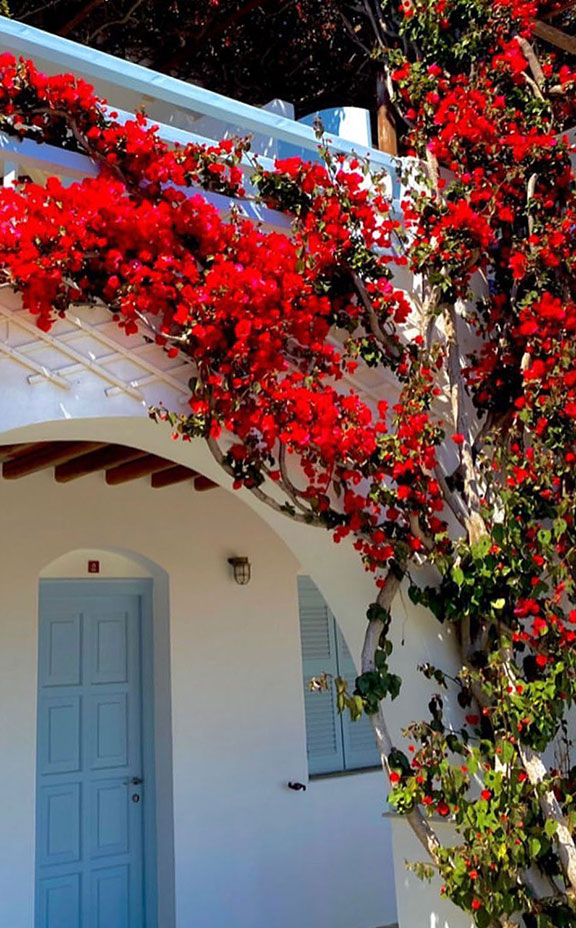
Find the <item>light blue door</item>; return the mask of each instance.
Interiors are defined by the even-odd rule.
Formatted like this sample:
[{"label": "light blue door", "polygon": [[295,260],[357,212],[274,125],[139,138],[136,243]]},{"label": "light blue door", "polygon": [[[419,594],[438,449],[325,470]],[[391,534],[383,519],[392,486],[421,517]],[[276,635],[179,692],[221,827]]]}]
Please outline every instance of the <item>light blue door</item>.
[{"label": "light blue door", "polygon": [[45,581],[40,589],[38,732],[37,749],[37,831],[36,928],[145,928],[143,880],[143,808],[144,804],[142,726],[141,597],[120,586],[104,589],[91,582]]}]

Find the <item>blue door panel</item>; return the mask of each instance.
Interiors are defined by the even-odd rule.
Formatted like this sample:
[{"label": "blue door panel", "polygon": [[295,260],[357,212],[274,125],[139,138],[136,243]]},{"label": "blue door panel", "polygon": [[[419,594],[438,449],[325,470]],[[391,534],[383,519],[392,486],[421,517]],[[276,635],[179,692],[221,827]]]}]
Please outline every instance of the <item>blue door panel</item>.
[{"label": "blue door panel", "polygon": [[124,780],[106,780],[93,784],[92,795],[91,820],[94,825],[92,833],[91,856],[97,857],[126,854],[130,849],[129,837],[130,833],[129,822],[131,797]]},{"label": "blue door panel", "polygon": [[128,668],[128,640],[130,615],[124,612],[116,612],[110,608],[103,610],[101,615],[94,616],[90,626],[92,639],[91,644],[90,679],[93,684],[122,683],[127,682]]},{"label": "blue door panel", "polygon": [[45,775],[78,771],[80,767],[80,696],[47,696],[40,702],[38,723],[39,727],[38,745],[39,751],[38,764]]},{"label": "blue door panel", "polygon": [[112,592],[100,592],[97,584],[86,584],[86,594],[78,590],[79,584],[48,582],[41,590],[40,604],[37,781],[37,896],[35,928],[145,928],[143,876],[143,814],[144,794],[142,786],[141,596],[115,587]]},{"label": "blue door panel", "polygon": [[71,874],[66,876],[43,879],[39,882],[37,907],[39,916],[46,928],[82,928],[80,908],[80,882],[78,874]]},{"label": "blue door panel", "polygon": [[127,925],[131,923],[129,866],[123,865],[94,870],[92,874],[92,902],[91,913],[93,919],[89,928],[106,928],[117,925]]},{"label": "blue door panel", "polygon": [[109,769],[127,765],[129,761],[129,709],[127,693],[110,693],[105,695],[98,694],[90,698],[89,713],[89,764],[92,769]]},{"label": "blue door panel", "polygon": [[64,783],[60,785],[42,785],[39,797],[38,862],[43,869],[48,866],[79,861],[81,848],[80,825],[81,788],[79,783]]},{"label": "blue door panel", "polygon": [[39,631],[40,687],[75,685],[81,684],[81,633],[82,615],[67,608],[66,604],[62,604],[48,620],[41,622]]}]

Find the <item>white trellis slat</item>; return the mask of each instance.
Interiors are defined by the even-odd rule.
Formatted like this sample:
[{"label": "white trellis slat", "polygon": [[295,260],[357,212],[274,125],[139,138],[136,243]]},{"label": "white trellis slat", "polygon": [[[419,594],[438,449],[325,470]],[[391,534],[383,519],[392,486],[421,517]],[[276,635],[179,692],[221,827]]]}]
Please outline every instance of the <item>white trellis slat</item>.
[{"label": "white trellis slat", "polygon": [[[158,352],[158,347],[154,344],[135,345],[130,348],[122,346],[113,339],[99,331],[99,326],[91,327],[72,316],[67,316],[68,320],[79,323],[82,331],[68,333],[57,337],[58,344],[68,343],[73,339],[85,335],[92,337],[97,341],[112,348],[112,353],[99,357],[97,362],[102,366],[124,359],[148,372],[130,379],[124,382],[136,390],[158,381],[170,386],[187,398],[190,392],[187,384],[175,377],[174,372],[189,372],[193,367],[192,362],[182,363],[166,371],[147,359],[141,356],[141,352],[150,348]],[[57,367],[52,371],[62,377],[68,377],[81,372],[86,366],[84,362],[79,362]],[[112,386],[105,389],[106,395],[113,396],[123,392],[124,386]],[[44,374],[40,372],[29,377],[29,383],[36,384],[45,379]],[[44,347],[43,343],[33,342],[26,345],[26,349],[31,351],[38,350]]]},{"label": "white trellis slat", "polygon": [[31,382],[33,377],[39,377],[44,381],[48,381],[63,389],[70,389],[70,384],[57,372],[53,371],[38,363],[21,351],[13,347],[0,342],[0,353],[23,365],[27,368],[35,372],[35,374],[29,376],[28,380]]},{"label": "white trellis slat", "polygon": [[83,368],[90,370],[99,377],[117,387],[124,393],[143,403],[143,397],[141,392],[112,373],[95,360],[71,347],[61,340],[43,331],[19,314],[0,306],[0,314],[10,319],[24,330],[35,334],[37,340],[44,343],[81,364]]},{"label": "white trellis slat", "polygon": [[189,390],[187,386],[172,376],[170,372],[161,370],[158,366],[137,354],[133,349],[123,346],[100,330],[99,326],[90,327],[80,318],[72,314],[67,314],[67,318],[83,333],[91,336],[104,345],[113,349],[124,358],[136,364],[153,376],[145,380],[160,379],[178,391],[188,394]]}]

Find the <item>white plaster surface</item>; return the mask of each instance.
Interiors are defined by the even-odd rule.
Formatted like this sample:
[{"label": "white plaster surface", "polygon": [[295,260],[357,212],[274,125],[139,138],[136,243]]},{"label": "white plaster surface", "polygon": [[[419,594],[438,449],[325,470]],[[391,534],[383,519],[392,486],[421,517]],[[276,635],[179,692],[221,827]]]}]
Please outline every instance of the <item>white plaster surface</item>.
[{"label": "white plaster surface", "polygon": [[[398,898],[398,917],[400,928],[473,928],[473,921],[440,894],[441,882],[437,877],[429,884],[420,880],[406,866],[406,861],[417,861],[426,859],[421,846],[411,831],[407,821],[397,816],[391,817],[397,890]],[[452,840],[451,827],[442,822],[435,822],[434,826],[443,842]]]},{"label": "white plaster surface", "polygon": [[[3,746],[0,773],[0,926],[28,928],[33,924],[37,613],[38,577],[87,577],[87,559],[101,560],[101,578],[154,576],[156,587],[155,644],[160,928],[373,928],[396,920],[389,826],[383,815],[387,787],[381,773],[369,773],[312,782],[304,794],[286,789],[287,780],[307,781],[303,700],[296,590],[298,563],[283,541],[236,496],[221,489],[199,494],[185,486],[155,491],[146,480],[109,488],[101,474],[58,486],[49,470],[17,481],[0,481],[0,742]],[[241,553],[251,557],[254,578],[248,587],[238,587],[232,579],[226,557]]]}]

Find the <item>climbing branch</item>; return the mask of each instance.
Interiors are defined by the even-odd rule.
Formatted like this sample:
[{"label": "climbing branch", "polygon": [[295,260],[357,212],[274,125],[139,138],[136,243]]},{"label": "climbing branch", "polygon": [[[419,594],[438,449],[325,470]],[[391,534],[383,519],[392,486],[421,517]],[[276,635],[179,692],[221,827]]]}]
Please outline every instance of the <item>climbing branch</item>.
[{"label": "climbing branch", "polygon": [[[281,503],[267,493],[260,487],[246,485],[246,489],[250,491],[254,497],[276,512],[288,517],[293,521],[303,524],[321,527],[325,527],[323,521],[314,513],[307,514],[291,511],[287,505]],[[206,439],[206,443],[214,459],[222,469],[226,473],[230,476],[234,477],[234,473],[231,467],[226,463],[224,453],[215,438],[209,436]]]},{"label": "climbing branch", "polygon": [[[438,851],[441,847],[439,839],[421,810],[418,807],[405,815],[414,833],[434,863],[438,863]],[[383,768],[389,776],[391,772],[389,758],[394,746],[381,702],[376,713],[369,716],[375,736]],[[385,626],[381,619],[370,619],[366,630],[361,659],[361,672],[366,673],[376,670],[376,655]],[[388,612],[400,587],[401,577],[395,572],[389,570],[384,587],[380,590],[377,600],[378,605]]]},{"label": "climbing branch", "polygon": [[488,532],[480,511],[480,495],[465,409],[466,388],[463,380],[460,363],[460,350],[457,327],[457,316],[455,304],[445,306],[444,322],[447,345],[447,365],[449,384],[449,391],[453,422],[457,433],[461,435],[460,456],[464,482],[464,497],[469,513],[465,520],[469,536],[472,542]]}]

